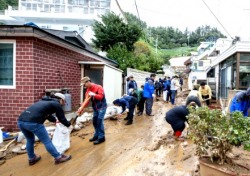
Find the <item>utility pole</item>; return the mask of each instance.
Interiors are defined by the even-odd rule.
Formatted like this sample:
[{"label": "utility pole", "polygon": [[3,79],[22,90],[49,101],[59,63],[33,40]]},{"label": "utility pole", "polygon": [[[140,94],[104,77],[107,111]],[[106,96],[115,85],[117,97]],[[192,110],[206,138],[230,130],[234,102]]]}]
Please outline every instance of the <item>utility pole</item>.
[{"label": "utility pole", "polygon": [[150,27],[149,34],[149,38],[151,44],[151,29]]},{"label": "utility pole", "polygon": [[189,45],[190,33],[188,31],[187,35],[188,45],[187,45],[189,48]]},{"label": "utility pole", "polygon": [[158,36],[157,34],[156,41],[156,46],[155,44],[156,48],[155,50],[156,52],[157,55],[158,42]]},{"label": "utility pole", "polygon": [[118,1],[119,0],[115,0],[116,3],[124,19],[126,24],[128,23],[127,19]]}]

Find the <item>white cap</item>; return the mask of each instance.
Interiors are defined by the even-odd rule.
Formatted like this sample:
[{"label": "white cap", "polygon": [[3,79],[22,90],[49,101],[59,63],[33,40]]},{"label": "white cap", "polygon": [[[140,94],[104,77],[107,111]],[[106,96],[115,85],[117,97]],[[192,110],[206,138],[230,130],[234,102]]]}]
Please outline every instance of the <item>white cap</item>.
[{"label": "white cap", "polygon": [[65,101],[65,96],[61,93],[55,93],[54,96],[62,99]]}]

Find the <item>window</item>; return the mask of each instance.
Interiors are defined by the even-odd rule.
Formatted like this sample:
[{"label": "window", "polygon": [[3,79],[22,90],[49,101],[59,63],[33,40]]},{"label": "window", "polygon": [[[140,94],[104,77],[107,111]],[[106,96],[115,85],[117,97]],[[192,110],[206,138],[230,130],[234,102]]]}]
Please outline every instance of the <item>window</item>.
[{"label": "window", "polygon": [[249,87],[250,85],[250,65],[241,65],[239,69],[239,73],[240,71],[239,75],[240,79],[239,78],[240,82],[240,87]]},{"label": "window", "polygon": [[15,76],[16,57],[15,59],[16,47],[16,43],[13,41],[9,41],[5,40],[7,41],[0,41],[0,88],[15,88],[16,84],[15,81],[16,74]]},{"label": "window", "polygon": [[245,54],[241,53],[240,56],[240,61],[243,62],[250,62],[250,54]]},{"label": "window", "polygon": [[69,28],[67,26],[63,26],[63,31],[67,31]]},{"label": "window", "polygon": [[203,66],[203,61],[199,61],[198,63],[200,68],[201,67]]}]

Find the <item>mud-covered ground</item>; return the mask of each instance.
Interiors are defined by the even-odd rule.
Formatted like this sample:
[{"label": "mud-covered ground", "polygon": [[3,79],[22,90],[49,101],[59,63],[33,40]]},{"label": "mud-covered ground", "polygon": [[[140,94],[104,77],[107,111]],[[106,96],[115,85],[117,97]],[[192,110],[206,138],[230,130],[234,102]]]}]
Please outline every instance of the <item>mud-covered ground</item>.
[{"label": "mud-covered ground", "polygon": [[0,165],[0,176],[30,175],[43,175],[78,176],[122,176],[136,176],[141,175],[154,176],[183,176],[194,175],[197,170],[197,159],[194,155],[194,146],[190,141],[182,142],[176,141],[172,139],[172,131],[170,125],[165,121],[164,116],[167,111],[173,106],[160,100],[154,102],[153,112],[156,116],[135,116],[134,123],[129,126],[124,126],[125,122],[122,118],[118,120],[105,120],[106,141],[99,145],[95,145],[87,140],[93,135],[93,128],[91,123],[87,124],[82,130],[73,132],[71,136],[71,148],[65,153],[73,155],[70,161],[58,165],[54,165],[54,160],[47,152],[42,144],[38,143],[35,148],[35,152],[43,157],[35,166],[28,166],[27,154],[9,155],[6,162]]},{"label": "mud-covered ground", "polygon": [[[154,116],[135,116],[133,125],[127,126],[124,125],[126,121],[121,118],[117,120],[105,120],[106,141],[99,145],[95,145],[87,140],[93,136],[93,128],[91,122],[86,123],[84,128],[71,134],[71,148],[65,153],[73,155],[70,161],[58,165],[54,165],[54,160],[47,152],[42,144],[37,143],[34,151],[42,157],[41,161],[32,166],[28,165],[27,154],[17,154],[7,153],[5,163],[0,165],[0,176],[21,176],[25,175],[32,176],[54,176],[58,175],[63,176],[138,176],[184,176],[199,175],[198,163],[198,159],[195,155],[195,146],[191,141],[187,140],[183,142],[177,141],[172,138],[172,130],[170,126],[164,119],[165,113],[174,106],[160,100],[154,102],[153,110]],[[179,106],[184,100],[184,96],[180,95],[176,101]],[[247,159],[243,161],[247,164],[250,160],[250,155],[246,154],[242,155]],[[237,157],[241,156],[240,152]],[[15,147],[10,145],[10,148]],[[1,162],[5,161],[0,159]]]}]

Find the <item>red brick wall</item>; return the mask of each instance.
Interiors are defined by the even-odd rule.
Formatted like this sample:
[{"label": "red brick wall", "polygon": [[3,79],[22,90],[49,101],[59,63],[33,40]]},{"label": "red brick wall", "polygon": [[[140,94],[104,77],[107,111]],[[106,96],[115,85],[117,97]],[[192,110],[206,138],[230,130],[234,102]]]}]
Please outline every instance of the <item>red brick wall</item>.
[{"label": "red brick wall", "polygon": [[[0,89],[0,126],[4,126],[6,131],[18,131],[16,123],[18,117],[21,112],[30,105],[45,95],[45,89],[60,88],[69,88],[72,96],[72,108],[78,108],[80,97],[80,87],[79,87],[81,76],[79,61],[95,60],[91,58],[72,51],[50,43],[37,38],[27,37],[20,37],[16,39],[16,89]],[[12,37],[7,39],[13,39]]]}]

